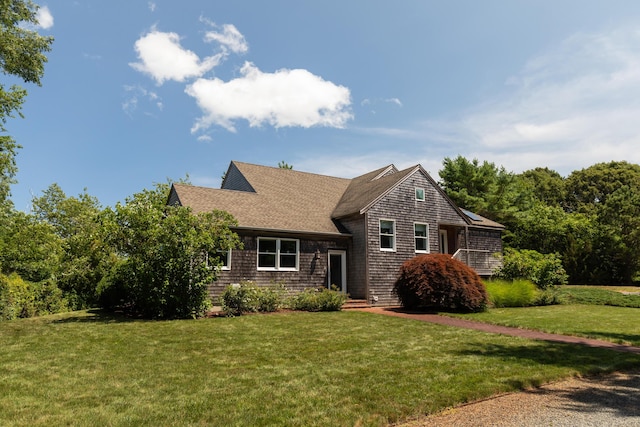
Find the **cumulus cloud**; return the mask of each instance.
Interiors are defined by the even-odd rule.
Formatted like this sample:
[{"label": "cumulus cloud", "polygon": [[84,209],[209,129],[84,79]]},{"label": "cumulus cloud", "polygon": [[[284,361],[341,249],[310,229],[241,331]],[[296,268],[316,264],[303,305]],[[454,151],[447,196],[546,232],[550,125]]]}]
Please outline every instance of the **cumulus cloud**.
[{"label": "cumulus cloud", "polygon": [[36,18],[39,27],[44,29],[48,29],[52,28],[54,24],[54,20],[53,16],[51,12],[47,6],[41,6],[38,10],[36,14]]},{"label": "cumulus cloud", "polygon": [[131,67],[141,72],[149,75],[160,85],[168,80],[183,82],[188,79],[199,77],[214,68],[220,62],[222,55],[218,54],[200,59],[196,53],[181,46],[179,34],[171,32],[163,32],[153,29],[136,41],[134,46],[140,62],[130,63]]},{"label": "cumulus cloud", "polygon": [[186,88],[186,93],[194,98],[204,114],[195,124],[192,129],[194,133],[208,128],[213,125],[221,126],[230,131],[235,131],[235,120],[247,120],[252,127],[266,124],[276,127],[301,127],[324,126],[342,128],[352,116],[350,109],[350,92],[348,88],[326,81],[304,69],[284,69],[271,73],[263,72],[250,62],[246,62],[240,71],[241,77],[226,82],[220,79],[199,79]]},{"label": "cumulus cloud", "polygon": [[504,93],[463,113],[461,117],[446,121],[432,121],[423,129],[425,133],[435,133],[457,143],[459,152],[500,163],[513,170],[520,171],[539,166],[551,167],[564,174],[600,162],[614,160],[626,160],[640,163],[640,99],[640,32],[634,27],[625,27],[602,32],[575,34],[558,44],[555,48],[532,57],[523,67],[520,73],[507,80]]},{"label": "cumulus cloud", "polygon": [[[245,38],[237,29],[233,24],[225,24],[221,26],[222,31],[216,31],[212,30],[205,33],[204,40],[207,42],[218,42],[224,51],[229,50],[234,53],[241,54],[248,52],[248,44],[245,39]],[[200,19],[216,29],[220,27],[212,22],[203,18]]]}]

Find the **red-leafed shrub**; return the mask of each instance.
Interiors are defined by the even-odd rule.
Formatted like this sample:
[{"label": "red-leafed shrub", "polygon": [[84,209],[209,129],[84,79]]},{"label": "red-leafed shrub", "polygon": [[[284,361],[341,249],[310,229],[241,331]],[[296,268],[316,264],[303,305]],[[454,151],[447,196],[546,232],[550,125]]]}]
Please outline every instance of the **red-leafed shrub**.
[{"label": "red-leafed shrub", "polygon": [[404,308],[423,308],[469,312],[485,311],[487,305],[488,297],[486,290],[477,273],[465,264],[445,254],[424,254],[407,261],[400,267],[400,274],[394,286],[394,290]]}]

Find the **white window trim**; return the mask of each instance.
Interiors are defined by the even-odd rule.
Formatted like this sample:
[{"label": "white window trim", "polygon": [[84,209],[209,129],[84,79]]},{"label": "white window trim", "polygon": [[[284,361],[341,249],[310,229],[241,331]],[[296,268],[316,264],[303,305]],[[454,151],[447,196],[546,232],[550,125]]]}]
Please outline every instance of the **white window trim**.
[{"label": "white window trim", "polygon": [[[415,187],[414,192],[416,201],[425,201],[426,197],[425,189],[420,187]],[[422,198],[419,198],[418,195],[418,190],[421,190],[422,192]]]},{"label": "white window trim", "polygon": [[[220,269],[223,271],[230,271],[231,269],[231,263],[232,251],[230,248],[227,252],[227,262],[225,266],[225,264],[221,265]],[[219,252],[223,252],[225,251],[221,251]]]},{"label": "white window trim", "polygon": [[[396,252],[397,232],[396,221],[391,219],[380,218],[379,223],[378,229],[379,235],[379,243],[380,251],[392,252]],[[383,234],[381,231],[381,225],[382,221],[391,222],[393,227],[393,234]],[[390,236],[392,239],[392,243],[393,243],[391,248],[382,248],[382,236]]]},{"label": "white window trim", "polygon": [[[300,244],[299,239],[280,238],[264,237],[257,237],[256,258],[256,266],[258,271],[299,271],[300,251]],[[260,240],[269,240],[276,241],[275,263],[275,267],[262,267],[259,265],[261,252],[259,252],[260,244]],[[281,254],[280,250],[282,241],[286,241],[295,242],[296,244],[295,263],[295,267],[280,267],[280,258]],[[287,254],[291,256],[294,254]]]},{"label": "white window trim", "polygon": [[[429,234],[429,224],[426,223],[414,222],[414,247],[415,253],[430,253]],[[415,240],[419,238],[424,239],[426,242],[426,250],[420,250],[416,249]],[[426,229],[426,236],[422,237],[423,236],[416,236],[415,231],[416,231],[415,227],[417,226],[415,225],[424,225]]]}]

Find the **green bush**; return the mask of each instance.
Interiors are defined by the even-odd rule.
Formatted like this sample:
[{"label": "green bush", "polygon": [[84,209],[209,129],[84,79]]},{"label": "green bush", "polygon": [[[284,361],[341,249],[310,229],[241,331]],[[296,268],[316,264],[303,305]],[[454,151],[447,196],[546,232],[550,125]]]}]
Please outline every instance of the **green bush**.
[{"label": "green bush", "polygon": [[62,292],[53,281],[45,281],[41,283],[36,283],[25,281],[18,275],[14,273],[8,276],[0,275],[0,320],[12,320],[18,318],[24,318],[55,313],[67,310],[67,303],[63,296]]},{"label": "green bush", "polygon": [[493,279],[485,282],[486,287],[489,299],[493,307],[499,308],[504,307],[522,307],[536,305],[536,300],[538,296],[539,292],[534,284],[530,280],[520,279],[512,281]]},{"label": "green bush", "polygon": [[339,291],[322,287],[318,288],[310,288],[305,290],[290,297],[289,303],[289,307],[294,310],[309,311],[315,312],[322,311],[340,311],[347,300],[347,295]]},{"label": "green bush", "polygon": [[503,261],[503,267],[496,272],[496,277],[508,280],[525,279],[531,280],[539,289],[543,290],[567,284],[568,277],[558,254],[542,254],[533,250],[524,250],[506,249]]},{"label": "green bush", "polygon": [[220,298],[220,302],[223,312],[228,316],[236,316],[244,313],[259,312],[272,312],[276,311],[283,306],[285,290],[283,285],[279,284],[275,284],[269,287],[258,287],[252,282],[243,282],[237,285],[230,285],[226,287]]},{"label": "green bush", "polygon": [[403,307],[410,308],[420,307],[439,310],[449,310],[469,312],[485,311],[488,301],[487,292],[477,273],[467,265],[445,254],[425,254],[413,258],[405,262],[401,267],[399,277],[394,285],[394,291],[400,300]]}]

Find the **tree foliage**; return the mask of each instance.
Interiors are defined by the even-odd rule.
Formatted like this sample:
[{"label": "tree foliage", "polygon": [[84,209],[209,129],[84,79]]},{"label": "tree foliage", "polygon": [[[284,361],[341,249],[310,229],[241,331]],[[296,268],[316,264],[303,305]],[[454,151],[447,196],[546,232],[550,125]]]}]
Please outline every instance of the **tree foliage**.
[{"label": "tree foliage", "polygon": [[59,261],[57,280],[59,287],[65,291],[72,307],[78,309],[94,306],[97,302],[96,286],[114,261],[112,252],[101,238],[102,228],[100,221],[100,216],[102,209],[98,200],[90,195],[85,191],[76,197],[68,197],[57,184],[53,184],[39,197],[32,200],[33,214],[37,221],[48,224],[61,241],[62,251]]},{"label": "tree foliage", "polygon": [[541,167],[530,170],[502,181],[508,184],[502,187],[496,183],[501,182],[497,177],[508,173],[488,162],[470,161],[460,157],[453,160],[445,159],[441,174],[443,187],[454,201],[500,222],[507,226],[504,241],[507,248],[536,251],[545,254],[558,253],[571,283],[629,283],[640,278],[640,166],[623,161],[600,163],[572,173],[566,179],[555,171]]},{"label": "tree foliage", "polygon": [[121,259],[102,284],[103,304],[108,305],[120,305],[149,318],[182,318],[202,315],[210,304],[207,287],[216,277],[220,252],[239,246],[239,238],[229,228],[237,224],[230,214],[221,211],[193,214],[190,208],[181,206],[167,206],[168,185],[158,185],[152,190],[145,190],[127,199],[125,204],[118,203],[115,208],[105,210],[104,218],[106,237]]},{"label": "tree foliage", "polygon": [[[2,74],[16,77],[24,82],[40,85],[44,70],[44,64],[48,61],[45,53],[50,50],[53,38],[42,36],[32,29],[38,23],[36,16],[38,6],[29,0],[0,0],[0,70]],[[14,84],[9,87],[0,81],[0,203],[7,203],[10,188],[17,170],[15,159],[16,152],[19,148],[14,139],[5,134],[7,119],[13,117],[17,114],[21,116],[20,110],[27,94],[27,90],[18,85]]]},{"label": "tree foliage", "polygon": [[441,179],[440,184],[447,194],[458,206],[468,209],[481,215],[499,220],[506,220],[518,204],[523,194],[513,173],[507,172],[504,167],[498,167],[493,163],[485,161],[481,163],[476,159],[470,161],[460,155],[454,159],[446,157],[443,162],[443,168],[438,172]]}]

